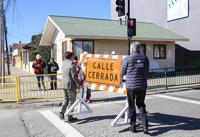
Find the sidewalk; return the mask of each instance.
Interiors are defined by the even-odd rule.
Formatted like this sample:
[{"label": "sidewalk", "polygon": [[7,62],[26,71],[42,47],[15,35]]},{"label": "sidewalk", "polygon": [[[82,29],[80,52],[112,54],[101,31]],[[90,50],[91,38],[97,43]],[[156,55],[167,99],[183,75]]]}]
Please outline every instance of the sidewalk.
[{"label": "sidewalk", "polygon": [[33,75],[33,73],[28,72],[22,69],[23,68],[19,68],[13,67],[11,64],[10,67],[10,71],[12,76],[16,76],[29,75]]},{"label": "sidewalk", "polygon": [[[22,83],[37,82],[35,75],[36,74],[31,73],[26,71],[21,68],[17,68],[10,65],[10,69],[11,75],[9,76],[20,76],[20,82]],[[48,77],[44,77],[44,81],[47,81],[48,79]],[[17,80],[15,79],[11,79],[12,82],[14,82]]]}]

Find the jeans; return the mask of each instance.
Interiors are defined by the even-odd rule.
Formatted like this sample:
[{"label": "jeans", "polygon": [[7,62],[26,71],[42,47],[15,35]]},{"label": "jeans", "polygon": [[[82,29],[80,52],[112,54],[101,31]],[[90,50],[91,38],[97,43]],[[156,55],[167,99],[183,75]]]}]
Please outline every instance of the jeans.
[{"label": "jeans", "polygon": [[55,75],[51,75],[50,78],[50,83],[51,89],[57,89],[57,76]]},{"label": "jeans", "polygon": [[45,89],[44,78],[44,76],[37,76],[38,75],[42,75],[40,74],[36,74],[36,77],[38,82],[38,88],[41,89],[41,83],[39,82],[42,82],[43,88],[44,89]]}]

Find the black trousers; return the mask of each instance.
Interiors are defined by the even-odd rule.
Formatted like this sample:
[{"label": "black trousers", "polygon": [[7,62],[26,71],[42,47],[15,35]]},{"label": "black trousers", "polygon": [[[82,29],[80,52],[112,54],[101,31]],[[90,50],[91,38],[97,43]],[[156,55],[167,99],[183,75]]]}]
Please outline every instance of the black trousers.
[{"label": "black trousers", "polygon": [[146,106],[144,102],[146,94],[146,90],[139,90],[127,89],[128,93],[127,95],[128,99],[129,110],[130,116],[130,123],[131,125],[135,125],[136,123],[136,108],[135,104],[136,104],[140,112],[141,120],[142,120],[142,124],[144,128],[148,128],[148,122],[146,114]]},{"label": "black trousers", "polygon": [[51,75],[50,78],[50,83],[51,89],[57,89],[57,76],[55,75]]}]

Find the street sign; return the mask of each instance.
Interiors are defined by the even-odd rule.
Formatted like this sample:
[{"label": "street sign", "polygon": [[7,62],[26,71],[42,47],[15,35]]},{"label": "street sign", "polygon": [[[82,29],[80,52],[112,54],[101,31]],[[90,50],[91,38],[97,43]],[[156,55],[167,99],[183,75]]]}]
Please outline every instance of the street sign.
[{"label": "street sign", "polygon": [[109,59],[93,58],[89,58],[87,59],[86,74],[86,81],[91,82],[107,84],[119,86],[121,85],[122,76],[121,75],[121,66],[122,60],[120,59]]}]

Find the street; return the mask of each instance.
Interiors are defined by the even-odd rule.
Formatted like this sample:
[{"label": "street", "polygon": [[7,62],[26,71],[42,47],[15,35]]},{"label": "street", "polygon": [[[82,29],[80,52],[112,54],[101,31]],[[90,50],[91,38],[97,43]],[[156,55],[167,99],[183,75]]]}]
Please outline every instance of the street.
[{"label": "street", "polygon": [[[93,102],[89,104],[93,111],[92,113],[77,115],[79,121],[72,123],[68,123],[60,120],[58,116],[60,109],[59,105],[23,105],[23,107],[19,107],[3,108],[0,111],[1,114],[0,119],[0,137],[31,137],[35,136],[40,137],[71,137],[75,136],[94,137],[126,137],[133,136],[137,137],[149,136],[144,134],[143,134],[141,126],[138,126],[138,133],[131,133],[128,129],[129,125],[117,127],[113,127],[110,125],[118,113],[122,110],[125,105],[125,96],[120,94],[116,94],[109,92],[96,91],[92,93]],[[148,112],[150,128],[149,126],[150,136],[173,137],[198,137],[200,133],[200,96],[198,88],[197,90],[190,90],[178,92],[162,94],[152,95],[148,95],[146,98],[146,103]]]}]

